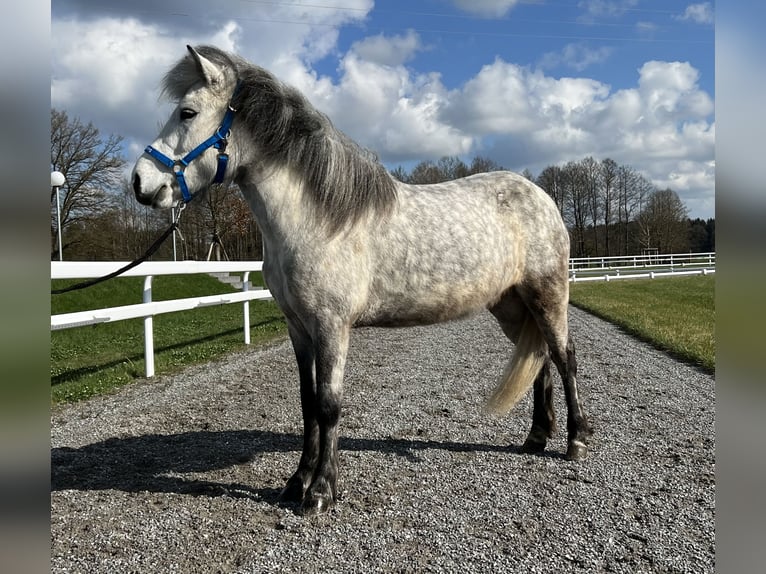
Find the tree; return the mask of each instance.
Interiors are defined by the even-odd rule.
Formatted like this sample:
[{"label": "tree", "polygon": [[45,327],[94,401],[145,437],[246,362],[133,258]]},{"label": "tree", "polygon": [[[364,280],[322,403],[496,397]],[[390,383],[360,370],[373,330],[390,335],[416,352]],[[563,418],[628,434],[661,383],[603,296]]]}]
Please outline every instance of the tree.
[{"label": "tree", "polygon": [[599,255],[599,237],[598,233],[600,220],[600,215],[602,210],[601,189],[600,181],[601,177],[601,168],[600,163],[591,156],[589,156],[580,161],[584,179],[584,191],[587,205],[587,209],[590,216],[590,224],[593,234],[593,246],[592,255]]},{"label": "tree", "polygon": [[572,250],[574,256],[579,257],[587,256],[585,244],[585,228],[588,205],[587,188],[586,182],[587,178],[585,171],[581,163],[569,161],[562,170],[563,194],[567,201],[563,219],[571,226],[573,235]]},{"label": "tree", "polygon": [[417,184],[431,184],[446,181],[446,179],[437,166],[431,161],[426,160],[421,162],[415,166],[409,177],[408,183]]},{"label": "tree", "polygon": [[610,158],[606,158],[601,163],[602,212],[604,228],[604,254],[607,256],[611,255],[610,248],[610,229],[613,219],[613,211],[615,191],[619,168],[616,162]]},{"label": "tree", "polygon": [[565,189],[563,179],[563,171],[561,167],[555,165],[546,167],[540,174],[536,181],[537,185],[546,191],[554,201],[563,217],[566,203]]},{"label": "tree", "polygon": [[409,175],[404,169],[401,165],[395,169],[390,171],[391,176],[395,179],[401,182],[405,183],[409,183]]},{"label": "tree", "polygon": [[[61,202],[60,216],[62,232],[66,228],[78,225],[85,225],[87,221],[110,207],[110,199],[106,192],[120,188],[121,172],[125,162],[121,155],[122,136],[112,135],[103,140],[98,130],[92,123],[84,124],[78,119],[70,120],[66,112],[51,109],[51,169],[62,172],[66,179],[64,186],[60,188]],[[52,258],[57,257],[56,200],[55,190],[51,190],[51,246]],[[67,245],[71,243],[69,238]]]},{"label": "tree", "polygon": [[715,219],[704,220],[697,218],[689,221],[689,249],[693,252],[698,253],[715,251]]},{"label": "tree", "polygon": [[646,248],[657,248],[660,253],[669,253],[687,251],[689,246],[688,231],[688,217],[686,208],[675,191],[669,188],[662,190],[656,190],[649,194],[645,205],[638,217],[638,221],[641,232],[641,243]]},{"label": "tree", "polygon": [[411,173],[407,173],[401,165],[390,172],[393,177],[402,182],[412,184],[432,184],[457,179],[471,175],[493,171],[503,170],[504,168],[491,159],[476,156],[469,166],[457,156],[444,156],[435,163],[429,160],[422,161],[415,166]]},{"label": "tree", "polygon": [[438,161],[437,166],[443,178],[443,181],[447,181],[461,178],[469,175],[469,168],[458,156],[444,156]]},{"label": "tree", "polygon": [[469,174],[487,173],[493,171],[503,171],[505,168],[493,160],[491,159],[480,156],[476,156],[472,161],[469,170]]}]

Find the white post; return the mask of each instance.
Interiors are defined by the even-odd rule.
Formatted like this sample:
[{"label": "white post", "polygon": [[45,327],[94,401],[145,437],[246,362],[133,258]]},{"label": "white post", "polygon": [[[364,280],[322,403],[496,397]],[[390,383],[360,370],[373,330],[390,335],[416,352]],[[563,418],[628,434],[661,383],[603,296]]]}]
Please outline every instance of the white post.
[{"label": "white post", "polygon": [[[153,315],[144,316],[145,362],[145,373],[147,378],[154,376],[155,370],[153,348]],[[152,276],[146,276],[143,285],[143,295],[142,299],[143,303],[150,303],[152,300]]]},{"label": "white post", "polygon": [[55,188],[57,209],[56,208],[57,216],[57,233],[58,247],[59,261],[63,261],[62,242],[61,220],[60,211],[60,188],[65,182],[65,176],[60,172],[54,170],[51,174],[51,186]]},{"label": "white post", "polygon": [[[246,345],[250,345],[250,324],[249,305],[249,301],[245,301],[243,304],[244,326],[244,341]],[[249,291],[249,284],[248,286],[250,272],[246,270],[243,274],[243,292]]]}]

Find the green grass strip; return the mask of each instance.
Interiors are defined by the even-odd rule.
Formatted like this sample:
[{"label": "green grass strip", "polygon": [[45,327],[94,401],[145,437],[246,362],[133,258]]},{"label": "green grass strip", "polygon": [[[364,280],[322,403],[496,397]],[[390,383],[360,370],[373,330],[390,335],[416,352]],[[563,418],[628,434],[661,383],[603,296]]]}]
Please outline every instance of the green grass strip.
[{"label": "green grass strip", "polygon": [[[110,392],[145,375],[143,324],[141,318],[51,332],[51,399],[53,403],[71,402]],[[155,371],[157,375],[172,373],[187,365],[204,363],[244,347],[243,318],[243,304],[228,304],[154,316]],[[55,314],[141,303],[143,281],[141,277],[116,278],[89,288],[51,297],[51,313]],[[158,276],[153,279],[153,300],[157,301],[234,292],[232,288],[205,274],[180,276]],[[273,301],[250,301],[251,344],[256,345],[284,337],[287,331],[284,316]],[[77,281],[51,281],[54,288],[66,286]]]},{"label": "green grass strip", "polygon": [[628,332],[681,359],[697,366],[708,372],[715,372],[715,330],[714,275],[703,276],[696,276],[577,283],[570,285],[570,300],[572,304],[621,327]]}]

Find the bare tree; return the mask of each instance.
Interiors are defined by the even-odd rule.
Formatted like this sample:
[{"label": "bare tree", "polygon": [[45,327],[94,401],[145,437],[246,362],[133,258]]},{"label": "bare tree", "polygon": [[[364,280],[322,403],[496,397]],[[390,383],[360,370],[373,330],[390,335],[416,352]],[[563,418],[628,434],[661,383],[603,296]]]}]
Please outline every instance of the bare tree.
[{"label": "bare tree", "polygon": [[401,182],[406,183],[410,183],[410,176],[404,169],[401,165],[394,169],[390,171],[391,176]]},{"label": "bare tree", "polygon": [[[71,120],[65,112],[51,109],[51,168],[64,174],[66,181],[60,190],[61,200],[61,211],[60,216],[62,232],[65,228],[83,223],[110,207],[107,192],[119,188],[121,177],[121,171],[125,161],[121,155],[122,136],[111,135],[106,139],[102,138],[97,128],[91,123],[85,125],[78,119]],[[57,255],[56,202],[56,193],[51,190],[51,244],[52,258]]]},{"label": "bare tree", "polygon": [[469,168],[458,156],[444,156],[438,161],[437,166],[443,178],[443,181],[447,181],[461,178],[469,175]]},{"label": "bare tree", "polygon": [[598,161],[589,155],[580,162],[583,172],[585,192],[587,205],[593,236],[593,254],[598,255],[600,250],[599,247],[599,236],[598,232],[600,221],[600,215],[602,210],[601,191],[601,167]]},{"label": "bare tree", "polygon": [[615,190],[619,168],[616,162],[610,158],[606,158],[601,163],[601,168],[602,212],[604,228],[604,254],[609,257],[610,253],[610,230],[613,220],[613,209],[616,192]]},{"label": "bare tree", "polygon": [[469,170],[469,174],[473,174],[484,173],[494,171],[500,171],[506,169],[492,159],[491,159],[480,156],[476,156],[472,161]]},{"label": "bare tree", "polygon": [[416,184],[427,184],[438,183],[446,180],[438,167],[431,161],[423,161],[415,166],[409,177],[409,183]]},{"label": "bare tree", "polygon": [[566,204],[566,189],[563,180],[563,171],[561,167],[553,165],[545,168],[537,178],[536,183],[552,197],[563,217]]},{"label": "bare tree", "polygon": [[642,242],[645,248],[657,248],[660,253],[668,253],[686,251],[689,245],[688,234],[688,212],[676,192],[668,188],[663,190],[655,190],[649,196],[638,218]]},{"label": "bare tree", "polygon": [[588,207],[587,178],[584,167],[581,163],[569,161],[562,170],[562,180],[566,202],[566,208],[564,212],[564,219],[570,226],[573,238],[572,249],[574,256],[582,257],[588,255],[585,245],[585,230]]}]

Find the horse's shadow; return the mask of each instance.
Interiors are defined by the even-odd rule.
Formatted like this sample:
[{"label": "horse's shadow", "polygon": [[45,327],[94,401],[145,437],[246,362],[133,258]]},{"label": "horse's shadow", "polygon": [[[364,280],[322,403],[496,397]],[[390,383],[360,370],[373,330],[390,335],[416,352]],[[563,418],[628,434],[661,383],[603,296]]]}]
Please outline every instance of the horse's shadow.
[{"label": "horse's shadow", "polygon": [[[303,438],[298,435],[255,430],[234,431],[197,431],[166,435],[154,434],[123,438],[112,438],[77,448],[61,447],[51,449],[51,491],[72,490],[116,490],[131,492],[175,493],[196,496],[233,496],[250,498],[277,504],[279,499],[279,488],[255,488],[241,484],[192,479],[183,475],[191,473],[203,473],[249,463],[265,453],[286,452],[300,452]],[[445,441],[398,439],[371,439],[342,437],[339,445],[340,451],[372,451],[402,456],[413,462],[420,460],[416,453],[428,449],[438,449],[456,452],[501,452],[516,454],[521,452],[520,447]],[[554,452],[543,455],[553,457],[560,456]]]}]

